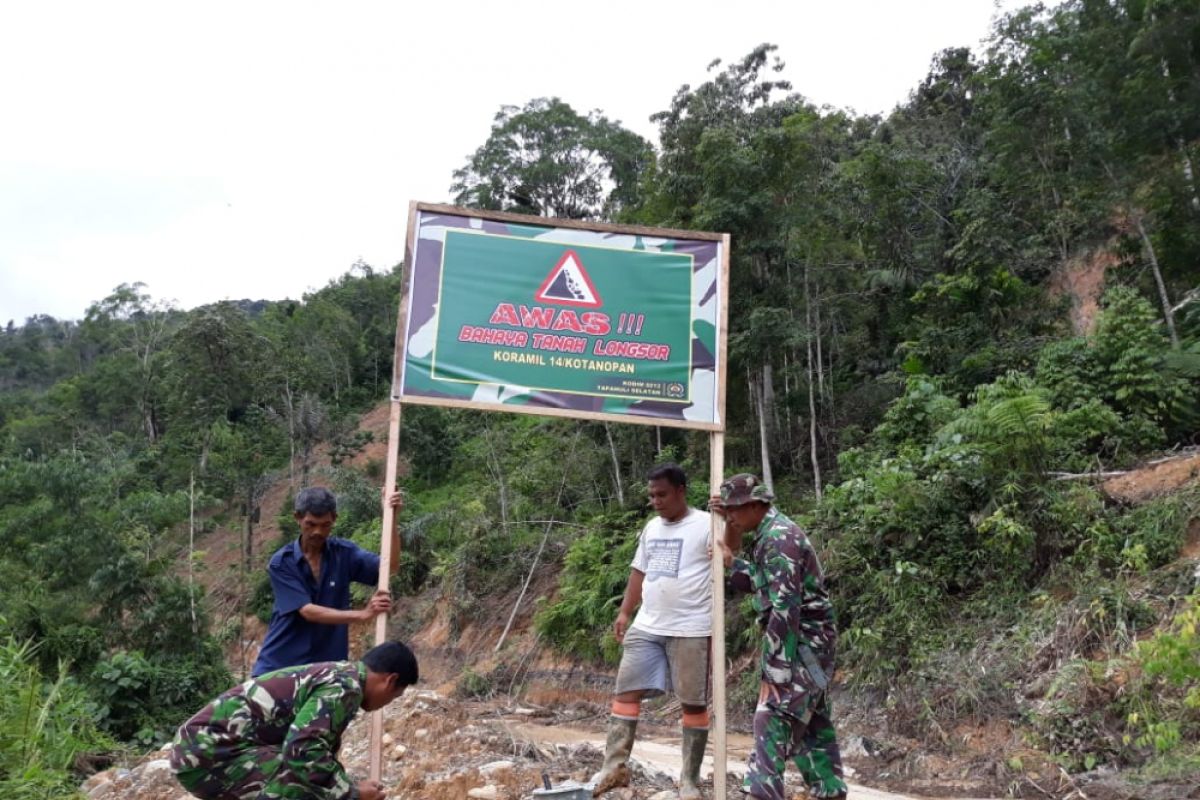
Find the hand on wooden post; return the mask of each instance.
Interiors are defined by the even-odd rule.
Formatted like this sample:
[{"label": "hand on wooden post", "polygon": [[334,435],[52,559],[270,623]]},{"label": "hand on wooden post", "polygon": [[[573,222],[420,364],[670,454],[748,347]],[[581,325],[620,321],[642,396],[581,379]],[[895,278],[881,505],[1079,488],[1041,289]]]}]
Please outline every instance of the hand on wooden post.
[{"label": "hand on wooden post", "polygon": [[390,612],[391,608],[391,599],[390,592],[382,590],[377,590],[368,602],[365,608],[361,612],[365,621],[370,621],[380,614],[386,614]]},{"label": "hand on wooden post", "polygon": [[[725,569],[729,569],[732,565],[733,555],[727,545],[723,541],[718,543],[721,553],[723,565]],[[711,561],[713,556],[712,545],[710,544],[706,548],[707,557]]]},{"label": "hand on wooden post", "polygon": [[357,796],[362,800],[384,800],[387,794],[380,782],[373,780],[366,780],[357,783]]},{"label": "hand on wooden post", "polygon": [[768,698],[778,705],[780,698],[780,692],[778,687],[765,681],[761,681],[760,686],[760,691],[758,701],[759,704],[766,702]]},{"label": "hand on wooden post", "polygon": [[394,489],[390,491],[385,487],[381,490],[382,502],[384,506],[390,506],[394,512],[394,520],[404,508],[404,498],[402,490]]}]

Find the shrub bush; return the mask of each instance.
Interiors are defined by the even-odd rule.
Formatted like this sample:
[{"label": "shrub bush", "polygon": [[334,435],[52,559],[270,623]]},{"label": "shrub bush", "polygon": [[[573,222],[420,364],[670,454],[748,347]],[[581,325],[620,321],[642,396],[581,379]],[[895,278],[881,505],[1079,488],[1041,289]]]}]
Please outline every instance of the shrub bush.
[{"label": "shrub bush", "polygon": [[0,639],[0,684],[5,688],[0,694],[0,795],[8,800],[34,800],[69,795],[75,791],[79,779],[71,770],[81,755],[107,752],[116,749],[116,743],[97,727],[85,689],[68,676],[65,666],[60,667],[56,678],[50,679],[42,674],[33,644],[19,642],[8,634]]}]

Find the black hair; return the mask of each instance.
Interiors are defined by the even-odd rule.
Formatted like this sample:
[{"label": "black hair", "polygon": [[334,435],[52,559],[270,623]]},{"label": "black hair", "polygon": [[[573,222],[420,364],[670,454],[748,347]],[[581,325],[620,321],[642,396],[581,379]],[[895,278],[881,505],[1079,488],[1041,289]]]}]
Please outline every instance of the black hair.
[{"label": "black hair", "polygon": [[335,495],[328,489],[324,487],[310,487],[301,491],[296,497],[294,503],[294,512],[303,515],[307,513],[318,516],[337,512],[337,500]]},{"label": "black hair", "polygon": [[657,465],[650,470],[647,475],[647,481],[651,481],[663,479],[668,481],[671,485],[677,488],[687,486],[687,478],[683,469],[678,465],[671,462],[661,464]]},{"label": "black hair", "polygon": [[419,679],[418,664],[415,656],[407,645],[397,639],[373,647],[361,659],[371,672],[382,674],[394,674],[398,676],[399,684],[403,686],[415,685]]}]

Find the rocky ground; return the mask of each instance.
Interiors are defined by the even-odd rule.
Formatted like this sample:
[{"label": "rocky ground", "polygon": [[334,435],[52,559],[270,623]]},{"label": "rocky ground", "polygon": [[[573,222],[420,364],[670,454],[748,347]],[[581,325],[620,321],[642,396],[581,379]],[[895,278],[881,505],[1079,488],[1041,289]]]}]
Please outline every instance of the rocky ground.
[{"label": "rocky ground", "polygon": [[[532,797],[533,790],[542,786],[544,774],[556,788],[574,781],[582,783],[600,766],[602,732],[595,724],[595,709],[588,704],[553,711],[529,706],[461,702],[427,690],[408,693],[385,711],[383,780],[390,798],[512,800]],[[81,788],[90,800],[184,800],[189,797],[174,780],[162,750],[135,763],[93,775]],[[674,798],[678,768],[678,742],[666,731],[647,726],[634,751],[631,786],[607,793],[609,800],[666,800]],[[365,714],[354,721],[344,737],[341,759],[353,776],[366,776],[369,758],[369,724]],[[744,735],[731,735],[728,797],[742,800],[737,780],[749,741]],[[904,796],[856,787],[850,796],[862,800],[904,800]],[[862,741],[851,737],[847,742],[852,761],[879,760],[866,752]],[[705,764],[704,775],[711,776],[711,763]],[[794,787],[799,796],[804,796],[797,782]]]},{"label": "rocky ground", "polygon": [[[603,716],[591,702],[551,709],[503,702],[462,702],[427,689],[409,692],[385,711],[383,781],[392,800],[532,800],[545,775],[555,787],[586,781],[602,762]],[[1072,777],[1061,771],[1038,776],[1036,790],[970,778],[962,764],[940,763],[928,755],[910,759],[902,742],[881,742],[846,731],[841,735],[848,777],[881,789],[852,784],[851,800],[919,800],[926,797],[953,800],[994,797],[1044,797],[1059,800],[1181,800],[1200,797],[1200,784],[1133,787],[1114,774],[1100,772]],[[631,786],[610,791],[606,800],[673,800],[679,768],[679,742],[670,726],[643,724],[633,753]],[[165,749],[90,777],[80,788],[89,800],[186,800],[190,797],[175,781],[167,763]],[[369,760],[369,720],[364,714],[352,723],[344,739],[340,758],[352,776],[366,777]],[[745,733],[729,733],[727,800],[745,800],[737,786],[751,740]],[[789,785],[795,798],[806,797],[795,770],[788,770]],[[711,797],[711,757],[705,763],[706,795]]]}]

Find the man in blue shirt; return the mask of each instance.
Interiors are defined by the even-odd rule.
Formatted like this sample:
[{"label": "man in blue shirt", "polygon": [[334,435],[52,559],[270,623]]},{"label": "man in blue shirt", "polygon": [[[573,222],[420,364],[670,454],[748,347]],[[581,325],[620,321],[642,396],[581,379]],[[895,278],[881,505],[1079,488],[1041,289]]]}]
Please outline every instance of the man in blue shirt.
[{"label": "man in blue shirt", "polygon": [[[350,609],[350,581],[378,586],[380,557],[345,539],[330,536],[337,514],[337,498],[325,487],[311,487],[300,492],[294,502],[294,517],[301,531],[297,540],[282,547],[270,559],[268,571],[274,597],[271,621],[252,673],[252,678],[285,667],[321,662],[347,660],[349,651],[349,622],[373,620],[377,614],[390,612],[390,593],[377,590],[363,609]],[[402,507],[402,496],[393,490],[386,498],[394,510],[389,574],[396,574],[400,549],[395,521]]]}]

